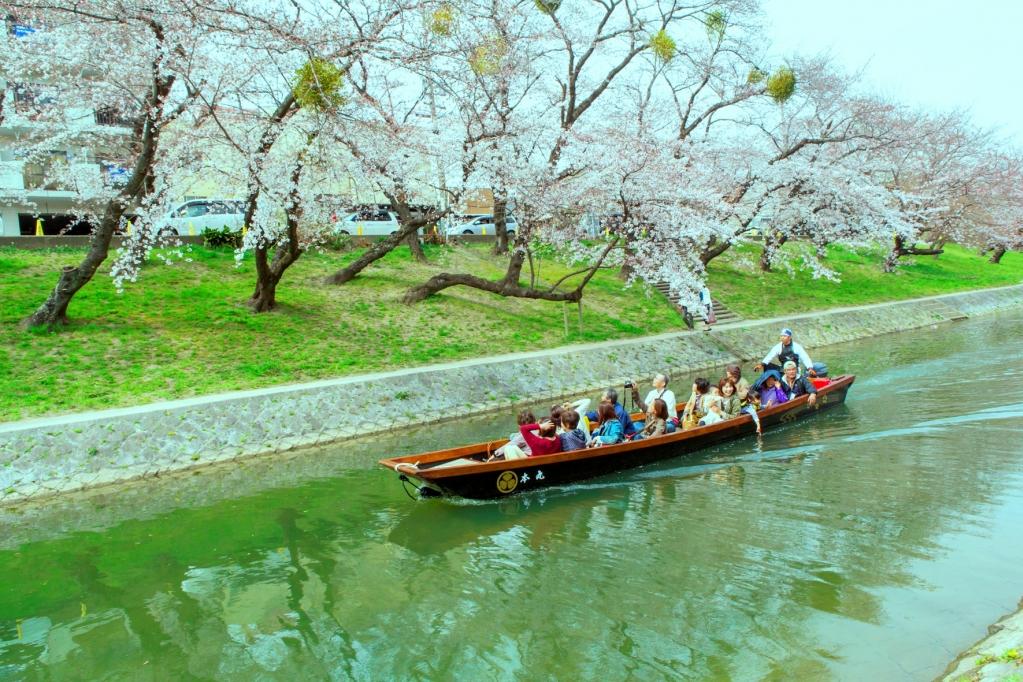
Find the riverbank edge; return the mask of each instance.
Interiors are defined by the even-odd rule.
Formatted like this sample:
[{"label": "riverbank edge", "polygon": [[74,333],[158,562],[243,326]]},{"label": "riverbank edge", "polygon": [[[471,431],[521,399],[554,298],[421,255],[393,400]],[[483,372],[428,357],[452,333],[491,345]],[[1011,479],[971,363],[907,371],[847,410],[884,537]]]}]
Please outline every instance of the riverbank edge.
[{"label": "riverbank edge", "polygon": [[1021,598],[1016,611],[1003,617],[989,627],[987,635],[952,661],[938,679],[942,682],[992,682],[1013,679],[1012,675],[1023,676],[1023,598]]},{"label": "riverbank edge", "polygon": [[730,362],[747,362],[758,357],[776,341],[778,327],[788,326],[812,353],[827,345],[945,323],[1023,305],[1023,285],[1011,286],[727,324],[706,332],[676,332],[638,339],[601,342],[255,390],[242,391],[153,404],[0,424],[0,506],[248,457],[263,456],[424,423],[433,423],[474,414],[504,410],[598,390],[665,370],[676,377],[717,369]]}]

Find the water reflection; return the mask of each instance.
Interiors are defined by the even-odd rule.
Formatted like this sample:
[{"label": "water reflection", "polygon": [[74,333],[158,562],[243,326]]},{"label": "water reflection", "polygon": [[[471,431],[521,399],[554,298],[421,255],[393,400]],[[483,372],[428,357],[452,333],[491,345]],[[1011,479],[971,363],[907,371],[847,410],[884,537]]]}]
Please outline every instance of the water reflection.
[{"label": "water reflection", "polygon": [[[408,502],[390,474],[371,467],[381,448],[428,449],[452,434],[448,424],[356,453],[340,449],[335,462],[318,461],[238,496],[217,495],[202,506],[127,514],[115,523],[105,511],[95,531],[62,532],[0,553],[0,634],[0,675],[16,679],[258,679],[615,678],[861,678],[871,670],[887,679],[942,668],[958,636],[967,645],[1020,590],[1004,583],[1023,559],[1023,549],[1001,539],[1023,520],[1023,454],[1016,443],[1023,421],[1023,387],[1009,381],[988,392],[946,370],[968,364],[975,376],[1023,375],[1023,322],[1017,317],[950,327],[938,338],[923,332],[834,349],[827,360],[861,374],[847,405],[801,424],[644,469],[492,503]],[[970,593],[951,615],[934,614],[927,595],[944,590]],[[984,571],[1002,585],[976,586],[977,547],[984,553]],[[924,618],[933,626],[925,632],[911,623]]]}]

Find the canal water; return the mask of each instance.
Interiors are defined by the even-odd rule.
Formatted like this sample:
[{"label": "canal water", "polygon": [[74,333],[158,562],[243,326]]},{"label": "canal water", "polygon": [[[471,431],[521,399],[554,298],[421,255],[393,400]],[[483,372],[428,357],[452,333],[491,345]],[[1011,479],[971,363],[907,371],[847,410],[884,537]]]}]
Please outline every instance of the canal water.
[{"label": "canal water", "polygon": [[846,405],[764,435],[677,460],[577,485],[490,503],[412,502],[391,473],[375,467],[377,457],[488,438],[512,430],[511,417],[475,419],[418,429],[278,460],[225,467],[4,513],[0,538],[0,679],[54,680],[547,679],[790,679],[907,680],[932,678],[1023,595],[1023,315],[1013,313],[819,350],[813,356],[859,376]]}]

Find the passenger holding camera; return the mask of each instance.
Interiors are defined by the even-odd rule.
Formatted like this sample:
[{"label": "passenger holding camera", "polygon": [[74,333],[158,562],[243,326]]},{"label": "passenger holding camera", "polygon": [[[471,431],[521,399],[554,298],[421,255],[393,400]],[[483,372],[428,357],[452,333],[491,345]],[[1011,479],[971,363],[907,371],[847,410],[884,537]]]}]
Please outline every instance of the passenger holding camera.
[{"label": "passenger holding camera", "polygon": [[671,390],[667,388],[668,378],[665,374],[659,373],[654,375],[651,383],[652,387],[644,400],[640,400],[636,382],[632,381],[625,384],[626,389],[631,389],[633,400],[637,407],[645,412],[649,412],[655,400],[659,399],[665,402],[667,409],[667,433],[675,432],[677,424],[677,407],[675,395]]}]

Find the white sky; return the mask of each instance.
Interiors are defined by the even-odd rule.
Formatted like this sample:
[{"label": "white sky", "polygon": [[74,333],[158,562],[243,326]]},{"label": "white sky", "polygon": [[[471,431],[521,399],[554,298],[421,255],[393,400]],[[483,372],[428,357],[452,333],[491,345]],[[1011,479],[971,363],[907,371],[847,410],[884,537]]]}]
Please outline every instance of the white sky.
[{"label": "white sky", "polygon": [[865,67],[864,82],[877,92],[899,101],[930,110],[969,109],[977,125],[998,129],[1002,137],[1023,149],[1023,0],[984,0],[975,3],[947,0],[860,0],[856,3],[833,0],[762,0],[767,34],[776,55],[830,53],[840,65],[851,72]]}]

